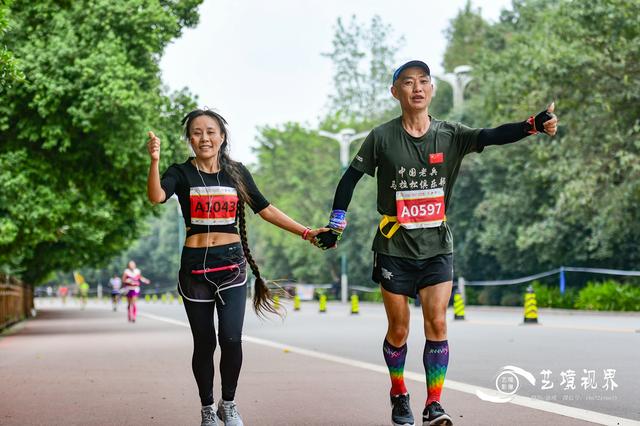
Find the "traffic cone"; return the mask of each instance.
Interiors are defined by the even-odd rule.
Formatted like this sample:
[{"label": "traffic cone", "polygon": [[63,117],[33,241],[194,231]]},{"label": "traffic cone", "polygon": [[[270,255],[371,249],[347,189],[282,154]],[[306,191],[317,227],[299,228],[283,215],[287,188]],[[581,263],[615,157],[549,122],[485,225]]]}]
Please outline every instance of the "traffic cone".
[{"label": "traffic cone", "polygon": [[146,294],[144,300],[145,298],[145,302],[149,303],[151,299],[151,296],[148,294]]},{"label": "traffic cone", "polygon": [[158,301],[158,297],[157,294],[153,294],[152,297],[152,302],[155,303]]},{"label": "traffic cone", "polygon": [[355,293],[351,295],[351,314],[359,314],[359,299],[357,295]]},{"label": "traffic cone", "polygon": [[301,305],[300,296],[296,294],[294,297],[294,311],[299,311],[301,307]]},{"label": "traffic cone", "polygon": [[166,294],[162,294],[161,297],[161,301],[162,303],[166,303],[167,301],[167,296]]},{"label": "traffic cone", "polygon": [[178,304],[182,305],[183,304],[183,300],[181,295],[178,295]]},{"label": "traffic cone", "polygon": [[277,295],[276,294],[273,298],[274,305],[274,309],[278,310],[280,307],[280,297]]},{"label": "traffic cone", "polygon": [[465,308],[464,301],[460,292],[458,288],[456,288],[454,294],[454,320],[463,320],[465,319],[465,315],[464,308]]},{"label": "traffic cone", "polygon": [[528,286],[525,296],[524,309],[524,324],[537,324],[538,320],[537,303],[535,293],[532,286]]},{"label": "traffic cone", "polygon": [[327,297],[325,294],[321,294],[319,297],[319,312],[322,313],[326,313],[327,305]]}]

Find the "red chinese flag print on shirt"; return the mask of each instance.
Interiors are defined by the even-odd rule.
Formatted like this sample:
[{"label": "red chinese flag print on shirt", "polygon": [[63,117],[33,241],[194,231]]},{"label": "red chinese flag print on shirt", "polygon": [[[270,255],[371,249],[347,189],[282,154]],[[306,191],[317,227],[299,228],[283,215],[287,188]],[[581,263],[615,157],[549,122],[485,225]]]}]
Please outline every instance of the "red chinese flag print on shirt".
[{"label": "red chinese flag print on shirt", "polygon": [[202,225],[226,225],[235,223],[238,198],[236,188],[221,186],[209,186],[207,187],[192,187],[190,190],[190,200],[191,224]]},{"label": "red chinese flag print on shirt", "polygon": [[438,152],[440,153],[433,153],[429,154],[429,164],[440,164],[444,162],[444,153],[442,152]]}]

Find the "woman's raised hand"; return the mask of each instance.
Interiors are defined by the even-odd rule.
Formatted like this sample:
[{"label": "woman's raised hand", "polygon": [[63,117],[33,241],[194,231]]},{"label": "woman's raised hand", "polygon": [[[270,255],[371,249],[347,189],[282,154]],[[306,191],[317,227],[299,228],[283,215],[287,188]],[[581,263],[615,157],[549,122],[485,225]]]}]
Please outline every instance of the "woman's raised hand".
[{"label": "woman's raised hand", "polygon": [[148,151],[150,156],[153,161],[158,161],[160,157],[160,152],[161,142],[159,138],[151,131],[147,132],[149,138],[147,144]]}]

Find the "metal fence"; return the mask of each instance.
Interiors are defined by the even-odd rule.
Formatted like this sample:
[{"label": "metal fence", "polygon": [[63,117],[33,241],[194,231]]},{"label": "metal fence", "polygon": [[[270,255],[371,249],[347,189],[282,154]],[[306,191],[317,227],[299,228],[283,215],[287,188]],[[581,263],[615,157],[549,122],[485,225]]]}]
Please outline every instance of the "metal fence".
[{"label": "metal fence", "polygon": [[14,323],[22,320],[29,316],[34,308],[33,301],[33,287],[21,282],[15,278],[8,275],[0,274],[0,330]]}]

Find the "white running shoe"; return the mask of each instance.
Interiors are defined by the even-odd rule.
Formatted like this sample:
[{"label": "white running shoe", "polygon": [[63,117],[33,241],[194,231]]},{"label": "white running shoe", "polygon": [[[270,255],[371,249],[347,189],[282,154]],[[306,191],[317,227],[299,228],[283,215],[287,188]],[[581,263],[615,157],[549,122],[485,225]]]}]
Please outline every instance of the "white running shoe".
[{"label": "white running shoe", "polygon": [[202,416],[201,426],[218,426],[217,416],[216,415],[214,405],[209,405],[207,406],[203,406],[201,410],[201,418]]},{"label": "white running shoe", "polygon": [[217,414],[218,416],[225,426],[243,426],[243,422],[237,410],[236,405],[234,401],[226,401],[222,400],[218,403],[218,407]]}]

